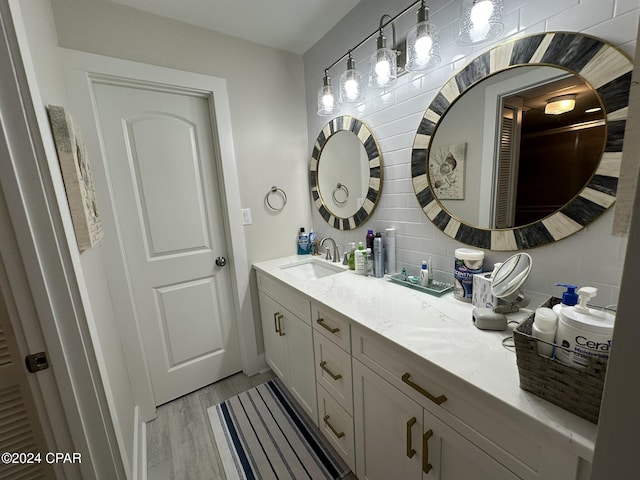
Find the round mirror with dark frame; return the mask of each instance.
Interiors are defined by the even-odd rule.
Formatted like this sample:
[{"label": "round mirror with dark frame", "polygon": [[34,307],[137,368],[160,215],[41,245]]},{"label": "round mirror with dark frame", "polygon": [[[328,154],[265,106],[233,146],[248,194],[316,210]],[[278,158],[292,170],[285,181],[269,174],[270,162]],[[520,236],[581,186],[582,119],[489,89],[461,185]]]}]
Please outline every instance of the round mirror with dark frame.
[{"label": "round mirror with dark frame", "polygon": [[447,235],[468,245],[498,251],[520,250],[544,245],[572,235],[594,220],[615,202],[626,119],[632,64],[624,53],[600,39],[576,33],[550,32],[515,39],[494,48],[476,58],[445,84],[425,112],[414,141],[411,167],[414,190],[421,207],[430,220]]},{"label": "round mirror with dark frame", "polygon": [[324,126],[314,145],[310,163],[310,187],[313,201],[323,219],[332,227],[342,230],[352,230],[363,224],[373,212],[380,197],[382,184],[382,158],[380,150],[371,131],[362,121],[350,116],[340,116],[333,119]]}]

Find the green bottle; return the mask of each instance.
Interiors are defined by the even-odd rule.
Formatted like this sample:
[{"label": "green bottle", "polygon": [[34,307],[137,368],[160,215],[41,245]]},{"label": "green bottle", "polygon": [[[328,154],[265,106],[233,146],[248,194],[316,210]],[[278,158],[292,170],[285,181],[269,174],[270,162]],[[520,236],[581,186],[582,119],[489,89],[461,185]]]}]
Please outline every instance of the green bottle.
[{"label": "green bottle", "polygon": [[355,270],[355,243],[353,242],[349,244],[350,250],[348,257],[348,262],[350,271],[351,270]]}]

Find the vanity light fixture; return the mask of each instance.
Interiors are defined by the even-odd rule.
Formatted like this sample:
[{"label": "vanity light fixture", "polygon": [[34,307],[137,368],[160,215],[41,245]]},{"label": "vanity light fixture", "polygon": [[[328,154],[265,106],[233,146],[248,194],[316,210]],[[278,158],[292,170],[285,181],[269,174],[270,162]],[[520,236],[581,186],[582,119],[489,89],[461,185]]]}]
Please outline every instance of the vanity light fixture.
[{"label": "vanity light fixture", "polygon": [[[386,40],[383,31],[383,27],[391,23],[393,35],[393,45],[395,45],[395,26],[392,18],[388,15],[383,15],[380,20],[379,35],[377,39],[377,48],[370,58],[369,86],[375,88],[385,88],[392,85],[396,81],[398,72],[397,63],[397,58],[398,52],[387,47]],[[385,25],[384,21],[387,16],[390,20]]]},{"label": "vanity light fixture", "polygon": [[333,88],[331,84],[331,79],[328,73],[328,69],[326,69],[323,79],[323,85],[318,92],[318,115],[333,115],[336,111],[336,100]]},{"label": "vanity light fixture", "polygon": [[564,95],[562,96],[555,97],[548,99],[545,108],[545,114],[552,115],[558,115],[572,111],[575,107],[576,100],[576,95]]},{"label": "vanity light fixture", "polygon": [[340,75],[340,99],[342,102],[353,103],[357,103],[362,101],[362,89],[361,74],[355,69],[355,62],[350,51],[348,52],[347,69]]},{"label": "vanity light fixture", "polygon": [[417,23],[407,34],[406,50],[407,60],[405,68],[408,71],[419,71],[430,67],[434,67],[439,64],[441,59],[439,55],[439,40],[437,27],[434,23],[429,21],[429,11],[425,4],[425,0],[421,0],[421,5],[417,13],[418,18]]},{"label": "vanity light fixture", "polygon": [[475,45],[487,42],[496,38],[503,32],[504,28],[502,21],[503,0],[462,0],[461,11],[459,21],[459,31],[455,42],[460,45]]}]

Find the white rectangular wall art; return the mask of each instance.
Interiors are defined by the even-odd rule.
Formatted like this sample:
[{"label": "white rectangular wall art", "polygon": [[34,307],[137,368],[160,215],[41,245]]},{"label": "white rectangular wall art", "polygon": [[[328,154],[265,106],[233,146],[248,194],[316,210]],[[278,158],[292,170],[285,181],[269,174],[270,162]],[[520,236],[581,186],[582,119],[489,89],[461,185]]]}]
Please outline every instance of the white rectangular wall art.
[{"label": "white rectangular wall art", "polygon": [[75,233],[78,246],[81,251],[91,248],[102,238],[103,232],[96,201],[96,197],[85,145],[78,127],[64,108],[59,106],[49,105],[47,109],[50,123],[55,143]]},{"label": "white rectangular wall art", "polygon": [[463,200],[465,197],[465,189],[466,143],[462,143],[438,148],[431,154],[429,164],[429,171],[430,177],[434,183],[432,187],[440,199],[450,199]]}]

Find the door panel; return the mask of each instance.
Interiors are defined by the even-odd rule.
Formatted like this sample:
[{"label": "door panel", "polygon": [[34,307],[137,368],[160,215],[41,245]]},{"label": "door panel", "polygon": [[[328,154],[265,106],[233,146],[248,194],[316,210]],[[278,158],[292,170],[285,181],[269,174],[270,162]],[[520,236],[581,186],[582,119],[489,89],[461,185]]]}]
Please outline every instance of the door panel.
[{"label": "door panel", "polygon": [[107,233],[111,241],[119,241],[127,271],[130,294],[140,327],[156,403],[158,405],[242,370],[229,267],[216,267],[215,257],[228,256],[208,97],[199,94],[138,85],[94,83],[93,87],[112,203],[119,231]]},{"label": "door panel", "polygon": [[[137,181],[134,185],[138,205],[145,228],[147,246],[150,257],[198,249],[211,249],[211,242],[208,235],[206,210],[203,196],[201,159],[198,154],[195,126],[184,119],[153,113],[146,117],[127,121],[125,141],[127,150],[130,154],[134,177]],[[174,190],[176,185],[180,185],[180,195],[168,195]]]}]

